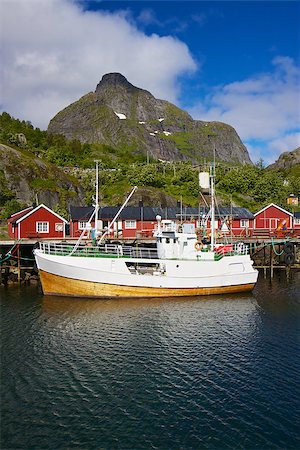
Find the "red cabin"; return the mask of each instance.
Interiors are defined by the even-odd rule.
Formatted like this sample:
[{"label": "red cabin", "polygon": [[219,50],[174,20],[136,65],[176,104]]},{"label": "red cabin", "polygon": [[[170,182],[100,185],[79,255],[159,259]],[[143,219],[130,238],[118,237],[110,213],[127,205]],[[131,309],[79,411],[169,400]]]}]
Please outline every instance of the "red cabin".
[{"label": "red cabin", "polygon": [[[149,238],[153,236],[153,232],[157,224],[156,217],[158,215],[165,219],[169,219],[177,221],[178,223],[187,222],[195,224],[196,228],[206,227],[210,229],[210,220],[205,221],[209,210],[208,208],[176,207],[152,207],[140,205],[139,207],[125,207],[110,232],[109,237],[137,238]],[[243,237],[250,236],[253,230],[254,215],[244,208],[233,207],[231,208],[217,208],[215,219],[215,228],[219,235],[229,235],[232,233],[236,236]],[[94,207],[76,207],[72,206],[70,209],[70,236],[75,238],[79,237],[94,211]],[[98,232],[103,233],[109,226],[119,209],[118,207],[105,206],[99,209],[98,218]],[[91,228],[95,228],[95,221],[91,220]]]},{"label": "red cabin", "polygon": [[65,227],[68,222],[62,217],[43,204],[42,204],[34,208],[31,207],[14,214],[8,219],[8,233],[10,237],[14,239],[29,238],[44,238],[59,239],[65,237]]},{"label": "red cabin", "polygon": [[[126,207],[121,213],[119,217],[114,224],[109,234],[109,237],[121,237],[125,238],[148,237],[152,237],[156,222],[156,213],[154,208],[145,206],[141,207]],[[93,213],[94,209],[93,207],[70,207],[70,237],[78,238],[86,227],[89,220]],[[119,207],[114,207],[106,206],[100,208],[98,214],[98,220],[97,229],[102,235],[110,225],[113,219],[119,211]],[[91,222],[91,228],[95,227],[94,217]]]},{"label": "red cabin", "polygon": [[267,232],[270,234],[278,235],[278,237],[281,237],[289,232],[292,233],[293,231],[293,214],[290,212],[272,203],[267,206],[261,210],[254,214],[255,218],[254,225],[256,232]]}]

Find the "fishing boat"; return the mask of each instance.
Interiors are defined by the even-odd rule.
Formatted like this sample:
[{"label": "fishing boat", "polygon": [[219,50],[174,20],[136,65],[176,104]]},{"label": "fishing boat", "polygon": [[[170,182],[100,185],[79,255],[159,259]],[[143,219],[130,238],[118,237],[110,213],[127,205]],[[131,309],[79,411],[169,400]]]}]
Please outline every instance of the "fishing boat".
[{"label": "fishing boat", "polygon": [[[107,230],[93,246],[83,242],[84,229],[76,245],[46,242],[41,242],[34,252],[44,294],[80,297],[96,297],[100,298],[123,297],[181,297],[242,292],[252,290],[257,280],[258,272],[253,267],[253,262],[250,257],[247,245],[243,243],[216,243],[214,227],[212,225],[209,243],[204,243],[197,235],[194,224],[165,220],[157,215],[157,226],[154,233],[156,240],[156,248],[149,248],[109,243],[105,239],[114,223],[136,189],[135,187],[120,209]],[[214,225],[214,177],[211,175],[211,206],[210,210],[211,222]],[[96,191],[96,203],[94,213],[95,227],[97,231],[98,197],[98,185]],[[91,230],[92,215],[85,230]]]}]

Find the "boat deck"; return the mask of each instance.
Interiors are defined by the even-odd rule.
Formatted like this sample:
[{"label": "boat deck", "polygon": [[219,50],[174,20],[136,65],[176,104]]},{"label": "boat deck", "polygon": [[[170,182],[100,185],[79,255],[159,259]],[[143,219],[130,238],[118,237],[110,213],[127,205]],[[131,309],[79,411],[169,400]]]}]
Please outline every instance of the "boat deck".
[{"label": "boat deck", "polygon": [[[106,244],[98,246],[94,246],[90,244],[80,244],[79,246],[52,242],[40,242],[39,247],[42,252],[46,254],[58,256],[64,256],[98,258],[123,258],[146,259],[159,259],[158,253],[156,248],[150,248],[134,246],[128,246],[113,244]],[[227,246],[222,246],[216,250],[213,259],[217,261],[221,259],[225,256],[242,255],[248,254],[249,250],[246,245],[237,244],[233,245]],[[204,247],[195,254],[195,260],[197,260],[199,255],[211,254],[210,250]]]}]

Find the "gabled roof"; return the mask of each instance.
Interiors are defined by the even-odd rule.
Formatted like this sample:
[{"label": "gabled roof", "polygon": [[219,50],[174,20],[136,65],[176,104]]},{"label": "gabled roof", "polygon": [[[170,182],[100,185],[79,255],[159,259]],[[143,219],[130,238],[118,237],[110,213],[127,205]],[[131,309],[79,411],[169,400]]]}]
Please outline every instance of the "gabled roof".
[{"label": "gabled roof", "polygon": [[[232,217],[238,219],[254,219],[254,216],[248,209],[240,207],[219,207],[221,208],[217,208],[216,213],[217,216],[225,216]],[[218,212],[219,209],[219,214]]]},{"label": "gabled roof", "polygon": [[[144,207],[127,206],[122,211],[118,219],[129,220],[136,220],[155,221],[158,214],[164,219],[179,219],[181,215],[183,219],[187,219],[201,217],[208,214],[209,208],[181,207],[158,207],[142,206]],[[245,208],[235,207],[221,207],[216,209],[215,214],[216,218],[229,216],[238,219],[254,219],[254,215],[250,211]],[[94,209],[93,207],[70,206],[70,218],[73,220],[77,220],[88,221],[93,213]],[[103,220],[110,220],[116,216],[120,208],[119,206],[106,206],[99,208],[98,219]]]},{"label": "gabled roof", "polygon": [[271,203],[253,215],[256,217],[259,214],[271,207],[274,207],[291,216],[292,216],[294,215],[290,212],[273,203]]},{"label": "gabled roof", "polygon": [[32,206],[25,209],[13,214],[9,217],[8,222],[12,224],[16,223],[17,220],[28,213],[30,211],[33,209],[33,206]]},{"label": "gabled roof", "polygon": [[90,206],[87,207],[83,206],[70,206],[70,218],[74,220],[80,220],[84,221],[85,220],[89,220],[94,210],[94,207]]},{"label": "gabled roof", "polygon": [[46,209],[48,211],[52,214],[54,215],[62,221],[66,223],[68,223],[67,220],[62,217],[58,214],[56,213],[45,205],[43,204],[41,204],[31,210],[26,214],[16,220],[16,223],[19,223],[34,213],[38,210],[42,208]]},{"label": "gabled roof", "polygon": [[[155,220],[156,215],[152,207],[147,206],[139,207],[129,206],[124,208],[120,214],[119,219],[128,220]],[[118,212],[120,208],[118,207],[113,207],[107,206],[101,208],[99,212],[99,219],[110,219],[114,217]]]}]

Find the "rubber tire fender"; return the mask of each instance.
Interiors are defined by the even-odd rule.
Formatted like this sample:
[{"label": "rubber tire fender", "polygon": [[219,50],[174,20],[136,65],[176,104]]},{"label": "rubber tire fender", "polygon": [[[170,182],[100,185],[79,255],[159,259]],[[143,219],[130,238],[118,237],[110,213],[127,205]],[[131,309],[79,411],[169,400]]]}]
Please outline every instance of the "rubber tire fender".
[{"label": "rubber tire fender", "polygon": [[293,254],[291,253],[289,253],[285,255],[285,263],[286,265],[290,265],[294,263],[295,262],[295,258]]}]

